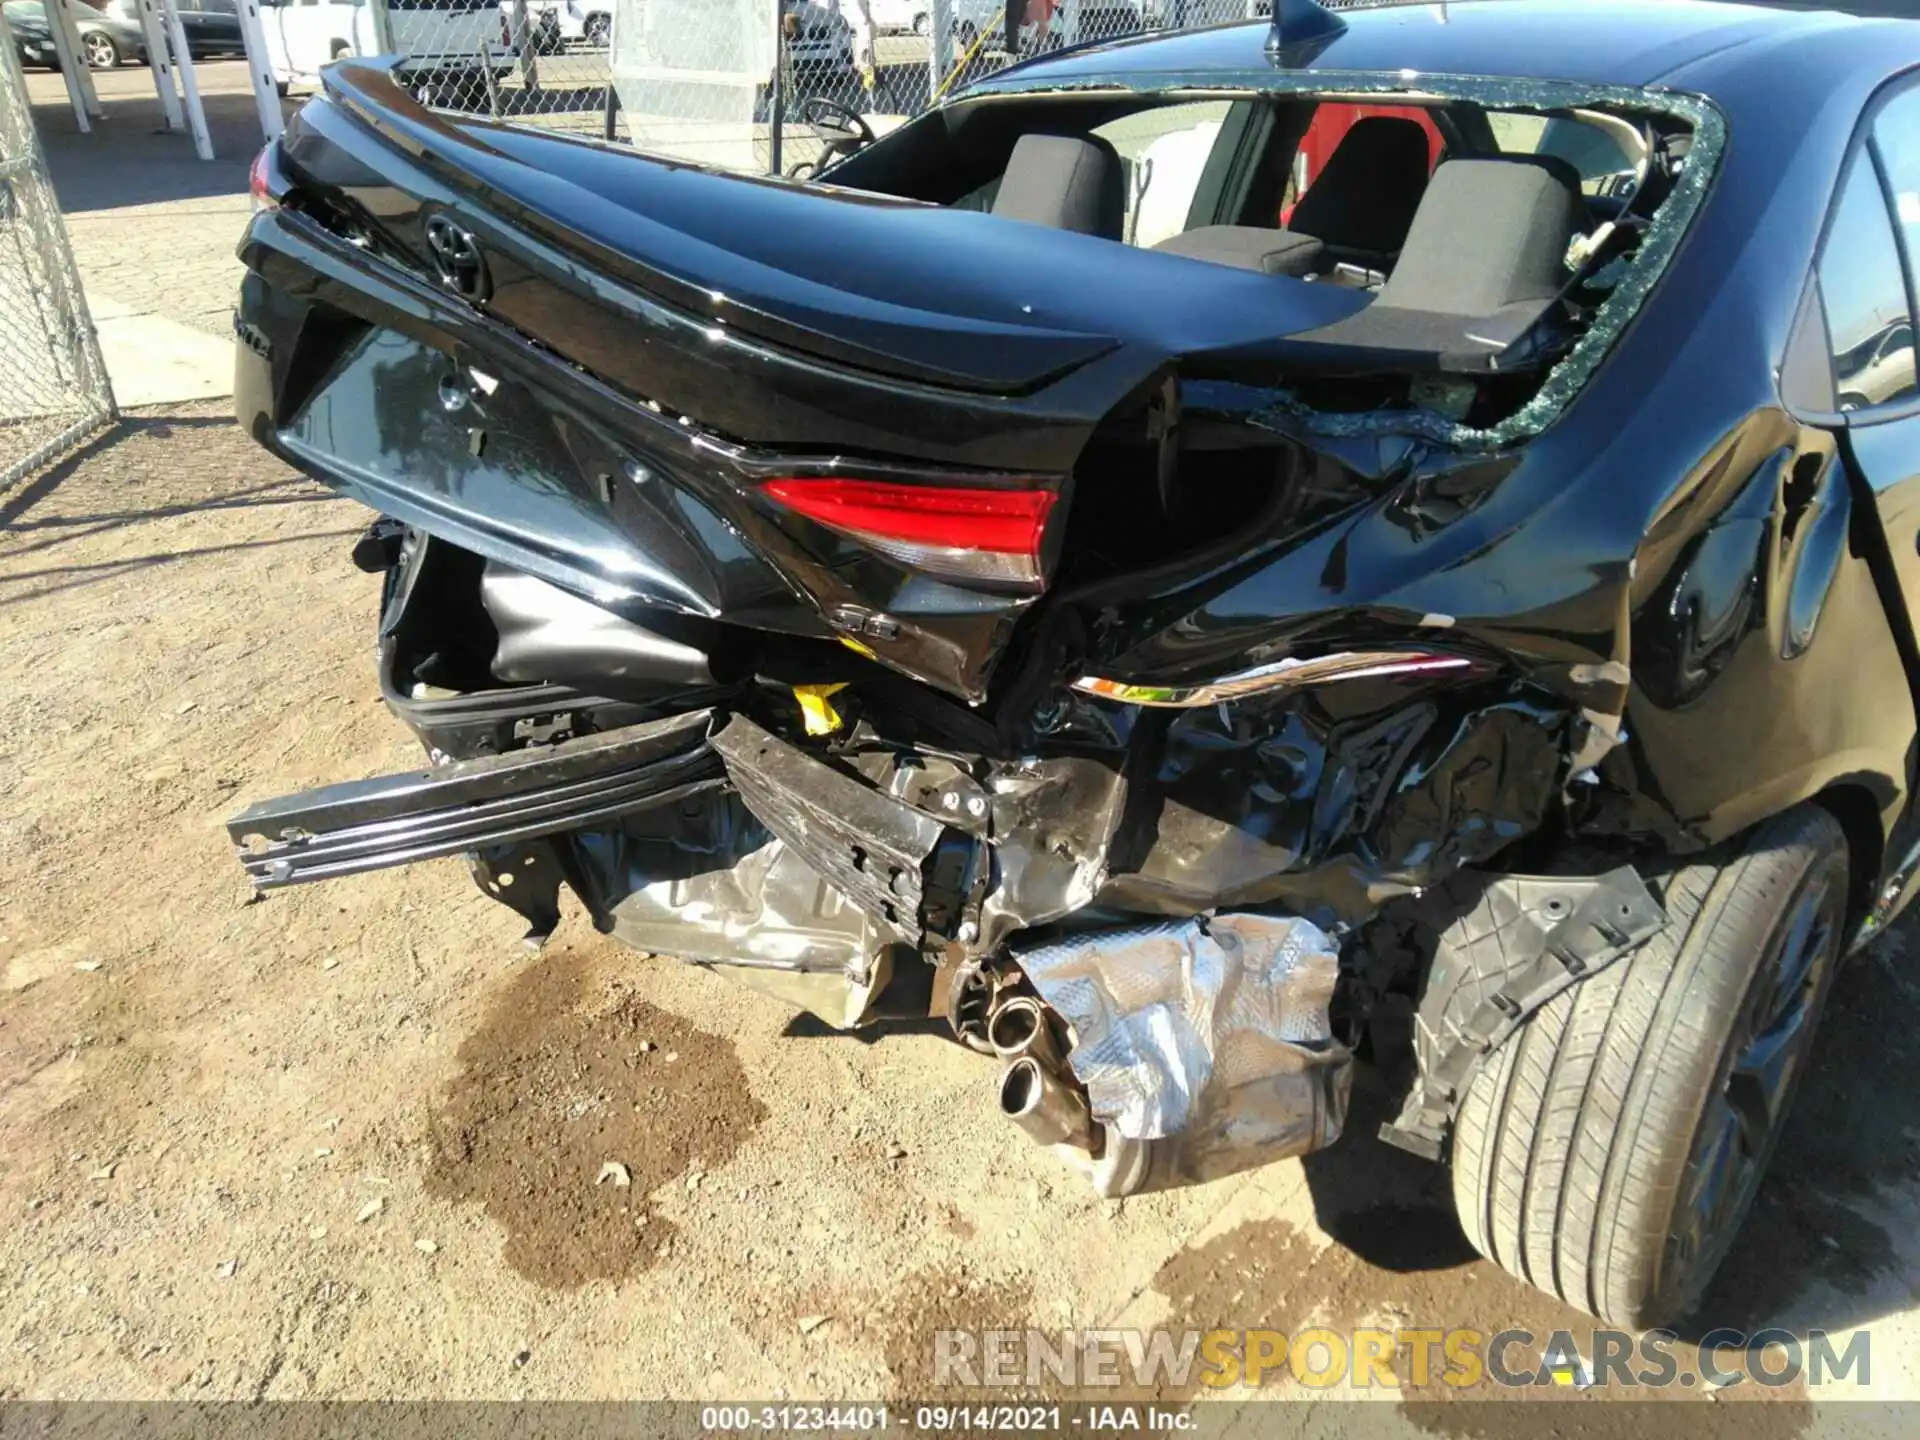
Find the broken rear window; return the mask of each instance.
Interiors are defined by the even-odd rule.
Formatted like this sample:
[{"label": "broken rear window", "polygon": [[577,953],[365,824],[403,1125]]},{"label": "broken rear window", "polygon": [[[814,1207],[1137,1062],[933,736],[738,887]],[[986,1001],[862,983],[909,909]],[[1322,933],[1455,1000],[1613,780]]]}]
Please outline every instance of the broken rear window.
[{"label": "broken rear window", "polygon": [[1334,435],[1413,433],[1467,448],[1495,448],[1541,430],[1584,384],[1648,292],[1703,196],[1724,139],[1719,114],[1697,97],[1568,83],[1420,77],[1418,91],[1399,77],[1342,76],[1331,91],[1324,76],[1232,76],[1196,88],[1190,76],[1108,90],[1090,82],[1065,90],[1011,77],[927,117],[943,142],[907,147],[928,169],[860,157],[832,177],[841,183],[1055,226],[1212,265],[1262,272],[1281,285],[1341,286],[1364,294],[1364,309],[1330,326],[1286,338],[1269,373],[1248,377],[1271,392],[1273,421]]}]

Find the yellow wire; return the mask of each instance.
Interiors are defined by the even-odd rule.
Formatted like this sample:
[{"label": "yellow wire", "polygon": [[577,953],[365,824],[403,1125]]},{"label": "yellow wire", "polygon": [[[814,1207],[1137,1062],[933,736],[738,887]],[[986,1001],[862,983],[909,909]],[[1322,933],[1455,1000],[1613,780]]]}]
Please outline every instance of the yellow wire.
[{"label": "yellow wire", "polygon": [[930,104],[937,104],[956,79],[963,73],[993,32],[1004,27],[1006,10],[1003,6],[990,27],[980,30],[974,41],[931,97]]}]

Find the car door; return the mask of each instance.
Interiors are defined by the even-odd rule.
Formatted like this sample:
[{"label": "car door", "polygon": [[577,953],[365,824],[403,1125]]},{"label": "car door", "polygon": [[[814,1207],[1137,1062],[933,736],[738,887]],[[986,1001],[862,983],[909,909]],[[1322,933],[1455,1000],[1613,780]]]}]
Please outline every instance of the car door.
[{"label": "car door", "polygon": [[1908,615],[1920,623],[1920,381],[1916,377],[1914,309],[1920,250],[1920,84],[1908,81],[1872,106],[1832,206],[1817,268],[1820,307],[1815,322],[1823,319],[1832,380],[1829,403],[1853,468],[1871,490]]},{"label": "car door", "polygon": [[[236,0],[191,0],[194,12],[200,20],[199,34],[189,32],[189,45],[193,54],[223,55],[244,53],[239,23]],[[187,12],[184,8],[181,13],[184,22]]]}]

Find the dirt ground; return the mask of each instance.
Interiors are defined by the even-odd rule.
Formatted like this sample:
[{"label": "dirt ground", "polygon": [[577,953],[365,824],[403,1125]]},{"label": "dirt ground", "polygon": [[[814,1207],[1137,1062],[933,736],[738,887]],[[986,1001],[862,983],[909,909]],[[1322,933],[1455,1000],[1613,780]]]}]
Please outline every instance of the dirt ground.
[{"label": "dirt ground", "polygon": [[[960,1327],[1363,1324],[1588,1327],[1471,1256],[1452,1220],[1442,1173],[1371,1141],[1378,1101],[1363,1087],[1347,1142],[1324,1155],[1179,1193],[1105,1203],[992,1114],[992,1069],[922,1023],[842,1037],[704,972],[622,951],[572,913],[543,953],[523,949],[517,916],[480,896],[454,860],[249,900],[221,822],[251,799],[415,763],[413,744],[378,701],[370,652],[376,584],[347,558],[366,513],[271,462],[215,408],[144,415],[0,502],[0,1398],[909,1397],[930,1394],[933,1331]],[[1897,933],[1842,977],[1813,1083],[1742,1248],[1704,1313],[1714,1324],[1873,1327],[1873,1394],[1909,1396],[1920,1160],[1910,1027],[1916,987]],[[1752,1384],[1709,1407],[1555,1406],[1552,1429],[1566,1433],[1853,1433],[1867,1417],[1791,1387],[1751,1406]],[[1536,1407],[1459,1408],[1432,1386],[1365,1413],[1436,1434],[1535,1434]],[[1295,1405],[1259,1421],[1342,1432],[1353,1422]]]}]

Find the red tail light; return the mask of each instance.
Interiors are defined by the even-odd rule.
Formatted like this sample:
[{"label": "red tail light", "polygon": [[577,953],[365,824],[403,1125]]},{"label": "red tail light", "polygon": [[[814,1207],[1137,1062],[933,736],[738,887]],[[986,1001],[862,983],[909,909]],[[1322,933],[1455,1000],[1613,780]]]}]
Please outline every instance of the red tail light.
[{"label": "red tail light", "polygon": [[252,209],[256,213],[277,208],[280,202],[278,195],[274,192],[269,159],[272,147],[271,142],[256,155],[249,172],[249,187],[252,200]]},{"label": "red tail light", "polygon": [[1044,580],[1043,543],[1057,495],[1047,490],[912,485],[888,482],[834,478],[780,478],[763,483],[763,492],[786,507],[917,570],[952,578],[1033,586]]}]

